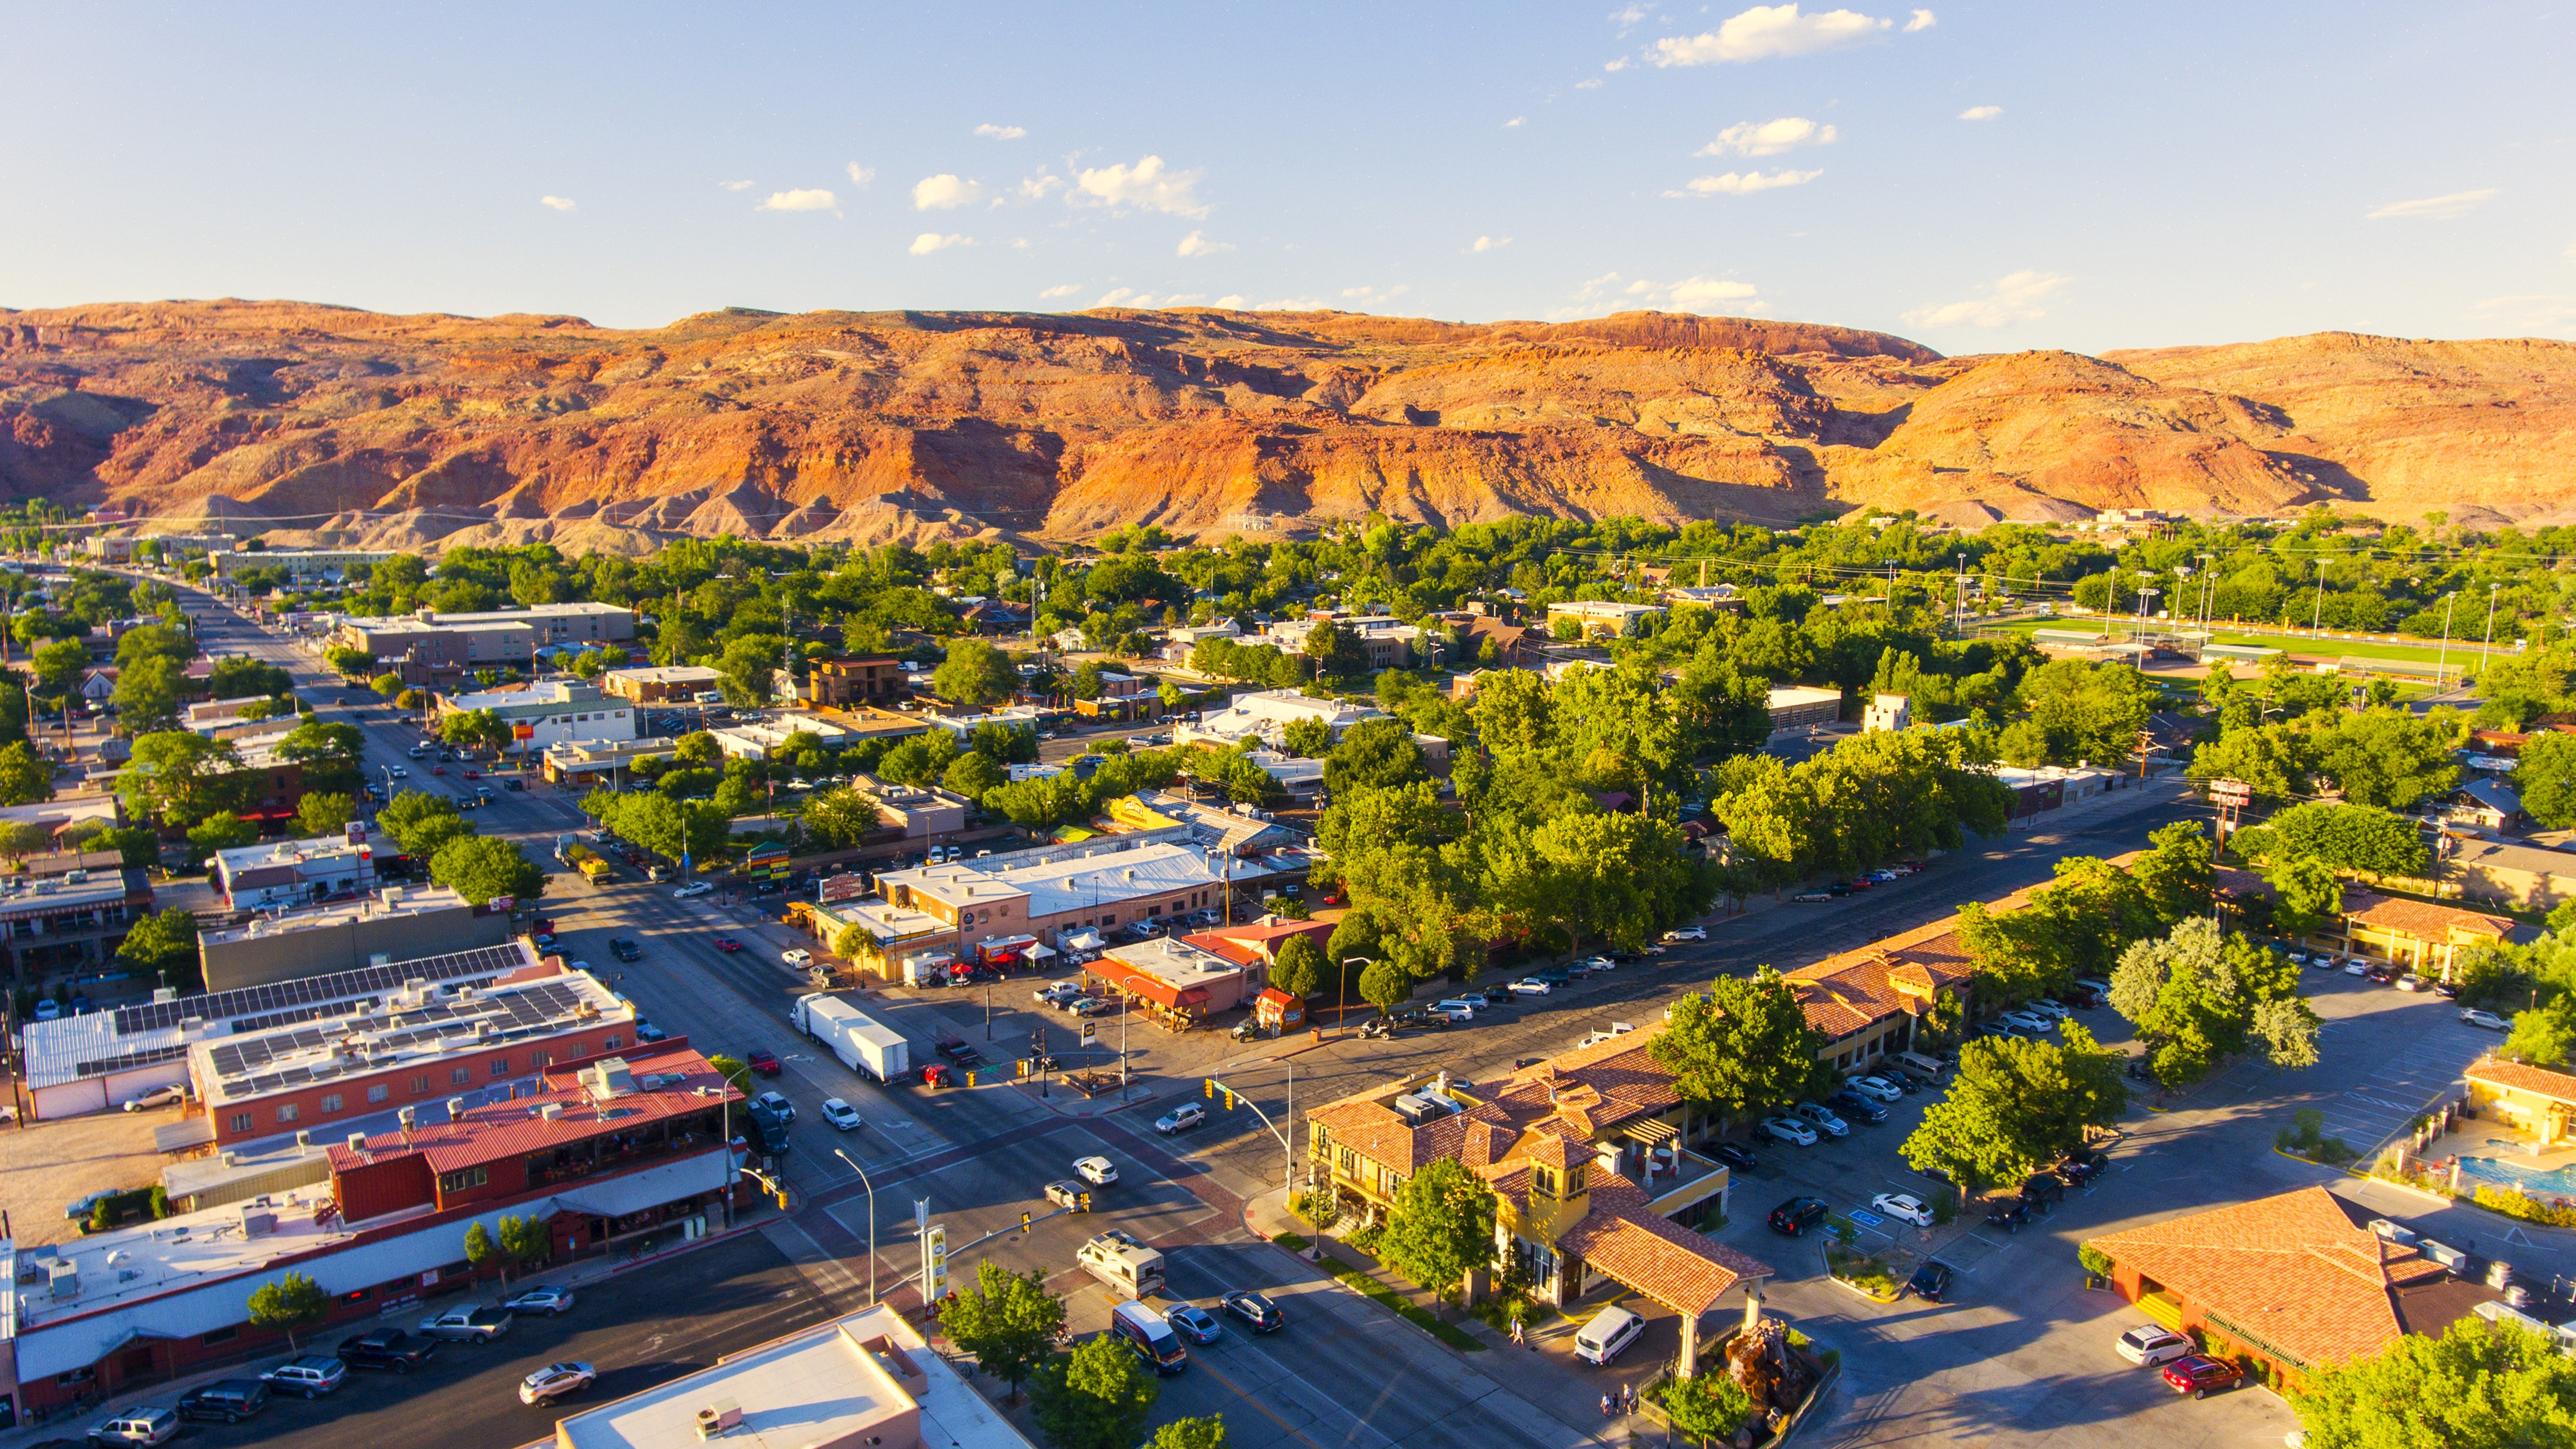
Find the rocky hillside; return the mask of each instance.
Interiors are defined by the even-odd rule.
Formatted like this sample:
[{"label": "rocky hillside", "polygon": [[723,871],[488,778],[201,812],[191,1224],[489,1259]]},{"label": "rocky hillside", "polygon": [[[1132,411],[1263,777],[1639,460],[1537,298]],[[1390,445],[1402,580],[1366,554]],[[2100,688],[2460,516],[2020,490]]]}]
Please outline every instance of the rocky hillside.
[{"label": "rocky hillside", "polygon": [[876,540],[984,533],[1071,538],[1134,522],[1205,535],[1366,512],[1455,524],[1519,513],[1781,521],[1873,502],[1959,519],[2064,517],[2111,505],[2257,514],[2330,498],[2396,519],[2434,508],[2522,517],[2566,507],[2576,479],[2563,460],[2576,410],[2576,347],[2547,341],[2420,343],[2339,334],[2095,358],[2057,352],[1951,359],[1892,336],[1822,326],[1636,312],[1585,323],[1460,325],[1335,313],[709,313],[648,332],[599,329],[573,317],[390,316],[309,304],[220,301],[0,312],[0,488],[163,518],[221,517],[321,540],[404,546],[549,538],[569,548],[640,549],[671,533]]}]

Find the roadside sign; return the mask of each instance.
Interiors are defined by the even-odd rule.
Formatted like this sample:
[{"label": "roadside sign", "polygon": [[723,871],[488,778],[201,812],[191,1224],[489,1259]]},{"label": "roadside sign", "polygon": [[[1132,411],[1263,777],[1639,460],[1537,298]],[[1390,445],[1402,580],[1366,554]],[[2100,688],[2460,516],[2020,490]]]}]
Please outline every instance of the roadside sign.
[{"label": "roadside sign", "polygon": [[2222,778],[2211,781],[2209,787],[2211,798],[2216,802],[2241,806],[2250,802],[2252,792],[2250,785],[2243,781],[2230,778]]}]

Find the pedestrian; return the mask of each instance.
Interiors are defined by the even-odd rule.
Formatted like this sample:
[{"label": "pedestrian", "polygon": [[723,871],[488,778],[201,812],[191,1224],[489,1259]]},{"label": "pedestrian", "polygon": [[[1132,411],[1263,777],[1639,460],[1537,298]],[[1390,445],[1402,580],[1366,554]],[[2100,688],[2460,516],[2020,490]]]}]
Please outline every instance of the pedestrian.
[{"label": "pedestrian", "polygon": [[1601,1414],[1605,1419],[1612,1416],[1613,1412],[1612,1397],[1606,1392],[1601,1395],[1599,1403]]},{"label": "pedestrian", "polygon": [[1632,1385],[1623,1385],[1624,1412],[1633,1415],[1636,1411],[1637,1401],[1635,1391]]}]

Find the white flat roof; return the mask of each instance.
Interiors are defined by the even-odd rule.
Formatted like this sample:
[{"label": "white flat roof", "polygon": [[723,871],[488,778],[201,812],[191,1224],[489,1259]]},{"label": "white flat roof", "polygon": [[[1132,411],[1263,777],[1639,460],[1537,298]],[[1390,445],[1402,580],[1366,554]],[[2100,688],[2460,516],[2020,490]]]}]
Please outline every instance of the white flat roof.
[{"label": "white flat roof", "polygon": [[1016,895],[1025,896],[1030,919],[1082,909],[1095,903],[1110,904],[1159,896],[1220,883],[1200,846],[1156,843],[1086,857],[1078,852],[997,870],[978,870],[972,862],[885,873],[879,877],[881,890],[888,883],[901,884],[950,906],[983,905]]},{"label": "white flat roof", "polygon": [[1028,1441],[946,1363],[894,1309],[880,1305],[721,1360],[716,1365],[626,1398],[560,1418],[553,1441],[561,1449],[700,1449],[697,1412],[725,1400],[740,1408],[741,1424],[717,1441],[783,1449],[856,1444],[875,1425],[895,1426],[917,1409],[918,1431],[888,1439],[889,1449],[913,1449],[914,1443],[946,1449],[1033,1449]]},{"label": "white flat roof", "polygon": [[357,858],[372,856],[372,842],[354,845],[344,835],[270,842],[216,852],[216,857],[225,873],[233,874],[281,864],[302,864],[344,857]]},{"label": "white flat roof", "polygon": [[713,683],[723,678],[719,670],[703,666],[665,666],[661,667],[623,668],[606,671],[604,677],[629,680],[641,683]]}]

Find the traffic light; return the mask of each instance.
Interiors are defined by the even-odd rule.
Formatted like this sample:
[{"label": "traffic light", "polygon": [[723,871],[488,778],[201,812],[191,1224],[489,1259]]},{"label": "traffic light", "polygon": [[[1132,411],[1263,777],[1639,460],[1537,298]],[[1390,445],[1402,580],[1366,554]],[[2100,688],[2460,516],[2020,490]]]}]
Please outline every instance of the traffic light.
[{"label": "traffic light", "polygon": [[1217,1086],[1214,1079],[1204,1079],[1205,1096],[1212,1101],[1215,1097],[1217,1092]]},{"label": "traffic light", "polygon": [[1224,1093],[1227,1110],[1235,1110],[1237,1104],[1235,1091],[1229,1087],[1224,1089]]},{"label": "traffic light", "polygon": [[1024,1210],[1021,1216],[1021,1230],[1024,1234],[1030,1231],[1032,1227],[1032,1216],[1030,1212]]},{"label": "traffic light", "polygon": [[1089,1213],[1091,1209],[1091,1194],[1086,1191],[1077,1194],[1077,1202],[1076,1211],[1082,1213]]}]

